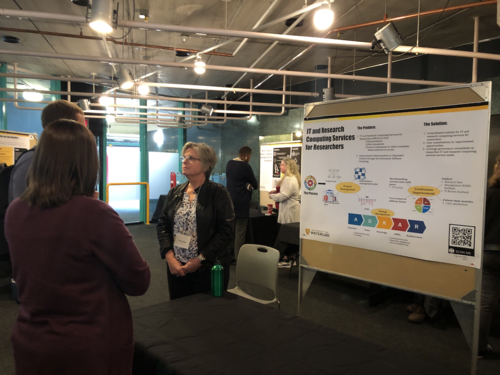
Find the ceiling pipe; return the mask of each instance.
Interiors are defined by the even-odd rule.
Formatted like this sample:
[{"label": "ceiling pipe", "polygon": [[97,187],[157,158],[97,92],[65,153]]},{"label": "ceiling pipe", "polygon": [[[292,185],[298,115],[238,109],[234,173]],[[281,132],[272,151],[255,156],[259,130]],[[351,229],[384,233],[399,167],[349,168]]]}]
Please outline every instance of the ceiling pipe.
[{"label": "ceiling pipe", "polygon": [[[296,16],[305,12],[307,12],[317,8],[323,3],[317,2],[309,6],[301,9],[297,11],[270,22],[266,24],[253,29],[250,31],[256,32],[262,30],[275,24],[280,23]],[[200,52],[199,54],[207,53],[213,50],[221,47],[236,41],[241,38],[236,37],[216,45],[208,48]],[[195,56],[190,56],[180,61],[183,62],[191,59]]]},{"label": "ceiling pipe", "polygon": [[[57,91],[45,91],[44,89],[43,93],[57,95],[68,95],[69,93],[75,96],[101,97],[106,96],[129,99],[140,99],[157,100],[181,102],[203,103],[218,104],[225,104],[224,100],[196,99],[174,97],[152,96],[147,96],[119,94],[114,94],[111,96],[104,93],[98,94],[99,93],[79,92]],[[226,101],[226,104],[232,104],[246,106],[252,105],[255,106],[278,107],[297,108],[303,108],[304,105],[255,102]],[[143,108],[154,109],[154,106],[130,106],[119,104],[112,104],[105,107],[126,108]],[[4,88],[0,88],[0,92],[24,92],[24,89]],[[165,107],[167,109],[189,111],[192,110],[188,108],[179,109],[179,107]],[[89,103],[93,106],[103,106],[103,105],[96,103]],[[18,102],[33,102],[31,101],[23,101],[19,99]],[[197,109],[192,109],[194,111],[200,111]],[[15,98],[10,100],[14,102]],[[46,103],[50,103],[48,100]]]},{"label": "ceiling pipe", "polygon": [[[144,85],[154,87],[160,87],[184,89],[194,90],[215,91],[248,92],[248,93],[252,92],[257,94],[278,95],[283,95],[283,91],[273,90],[260,90],[256,89],[234,88],[215,86],[192,85],[184,84],[154,83],[156,82],[136,82],[135,85]],[[80,78],[60,77],[54,77],[46,75],[24,75],[18,74],[0,73],[0,77],[32,79],[38,79],[55,80],[79,82],[109,84],[107,83],[116,84],[116,81],[110,80],[96,80]],[[286,91],[286,95],[308,96],[319,97],[318,93],[291,91]],[[100,95],[106,94],[105,92]]]},{"label": "ceiling pipe", "polygon": [[[390,78],[392,77],[392,53],[391,51],[388,55],[388,62],[387,67],[388,71],[387,75],[389,79]],[[391,84],[389,81],[387,84],[387,92],[388,94],[391,93]]]},{"label": "ceiling pipe", "polygon": [[[371,50],[372,44],[368,42],[358,42],[324,38],[300,36],[295,36],[275,34],[221,29],[184,26],[178,25],[169,25],[153,23],[147,23],[123,20],[118,20],[117,26],[121,27],[147,29],[162,31],[166,31],[188,33],[202,33],[206,34],[242,38],[282,41],[292,43],[304,43],[322,45],[335,46],[339,48],[343,48],[361,50]],[[500,55],[494,54],[478,53],[462,51],[452,51],[443,49],[427,48],[408,46],[400,46],[394,51],[405,53],[421,53],[437,55],[485,59],[496,60],[500,60]],[[41,12],[27,11],[7,9],[0,9],[0,16],[10,16],[24,18],[32,18],[48,20],[78,23],[86,23],[85,17]]]},{"label": "ceiling pipe", "polygon": [[[315,73],[299,71],[282,71],[278,70],[237,67],[210,65],[205,65],[206,70],[213,70],[237,72],[246,72],[260,74],[266,74],[279,75],[320,78],[330,78],[344,80],[357,80],[371,82],[379,82],[384,83],[388,82],[402,84],[424,85],[435,86],[444,86],[457,85],[461,83],[434,81],[403,79],[361,76],[351,76],[336,74]],[[0,54],[8,55],[27,56],[49,58],[86,61],[103,62],[109,62],[125,64],[144,64],[142,60],[115,58],[114,59],[97,56],[78,55],[24,51],[16,51],[0,49]],[[148,64],[170,67],[186,68],[184,67],[194,68],[194,64],[174,62],[168,62],[157,60],[149,60]],[[488,54],[477,53],[474,55],[486,55],[491,56]],[[471,54],[468,52],[456,51],[465,54]],[[500,55],[495,55],[497,56],[500,61]]]},{"label": "ceiling pipe", "polygon": [[[367,50],[371,49],[372,44],[368,42],[345,41],[341,40],[301,36],[294,36],[246,31],[200,27],[194,27],[178,25],[170,25],[155,23],[150,23],[122,20],[117,20],[117,27],[131,28],[184,33],[190,34],[199,33],[229,37],[281,41],[291,43],[313,43],[332,46],[337,46],[343,48],[354,48],[360,50],[366,49]],[[7,9],[0,9],[0,16],[8,16],[33,19],[38,19],[86,24],[86,18],[82,16],[75,16],[63,14]],[[322,4],[316,3],[308,7],[302,9],[297,12],[302,13],[317,7]],[[268,23],[260,28],[268,27],[272,24]],[[272,22],[280,23],[281,19]],[[291,15],[287,15],[283,20],[287,19]]]},{"label": "ceiling pipe", "polygon": [[[27,33],[42,35],[71,38],[87,40],[92,40],[99,41],[103,39],[100,37],[91,36],[80,34],[72,34],[35,30],[0,27],[0,31],[10,32]],[[108,41],[120,46],[124,45],[132,47],[154,49],[173,51],[187,52],[193,54],[200,53],[200,50],[191,49],[175,47],[146,44],[140,43],[134,43],[126,41],[119,41],[115,39],[111,38],[104,38]],[[233,57],[234,54],[211,51],[207,51],[209,52],[204,52],[205,54],[223,57]]]},{"label": "ceiling pipe", "polygon": [[[212,86],[195,85],[181,84],[159,83],[148,82],[146,83],[141,83],[148,86],[161,87],[196,90],[215,91],[238,92],[243,92],[259,94],[274,95],[283,95],[283,91],[273,90],[264,90],[226,87]],[[317,93],[306,92],[290,91],[286,91],[286,95],[288,95],[318,97],[320,95]]]},{"label": "ceiling pipe", "polygon": [[[269,6],[265,12],[257,22],[252,29],[253,30],[254,30],[260,26],[269,16],[276,6],[281,0],[274,0],[274,2]],[[244,38],[241,42],[238,47],[234,50],[233,55],[234,56],[238,53],[248,40],[248,38]]]},{"label": "ceiling pipe", "polygon": [[[279,44],[279,41],[276,41],[264,51],[250,67],[250,68],[254,68],[267,54]],[[288,35],[309,13],[307,12],[302,14],[301,14],[299,18],[297,18],[294,22],[283,34],[284,35]],[[232,89],[233,88],[248,74],[244,72],[244,74],[240,76],[236,82],[232,85]],[[228,94],[226,94],[222,97],[224,97]]]},{"label": "ceiling pipe", "polygon": [[[477,16],[473,17],[474,21],[474,35],[473,48],[473,52],[478,52],[479,34],[479,18],[480,17]],[[471,82],[476,84],[477,80],[477,75],[478,59],[474,57],[473,61],[472,70],[472,78]]]},{"label": "ceiling pipe", "polygon": [[396,17],[380,19],[380,20],[352,25],[333,29],[329,30],[325,35],[325,37],[333,33],[351,30],[366,27],[379,25],[386,24],[390,22],[396,22],[413,18],[438,14],[445,12],[455,11],[484,6],[490,5],[497,4],[497,0],[489,0],[475,3],[471,3],[450,7],[438,9],[417,13],[410,14]]}]

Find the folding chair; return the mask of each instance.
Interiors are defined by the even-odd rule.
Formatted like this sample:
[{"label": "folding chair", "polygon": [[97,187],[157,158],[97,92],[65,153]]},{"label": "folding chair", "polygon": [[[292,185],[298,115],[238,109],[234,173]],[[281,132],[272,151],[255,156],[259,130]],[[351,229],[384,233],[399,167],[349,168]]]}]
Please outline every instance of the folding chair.
[{"label": "folding chair", "polygon": [[[277,302],[279,308],[280,304],[277,298],[278,263],[280,255],[279,251],[273,248],[261,245],[249,244],[245,244],[240,248],[236,268],[236,287],[227,291],[235,294],[263,304],[269,304]],[[240,282],[244,282],[263,287],[273,291],[273,300],[265,300],[254,297],[243,291],[240,287]]]}]

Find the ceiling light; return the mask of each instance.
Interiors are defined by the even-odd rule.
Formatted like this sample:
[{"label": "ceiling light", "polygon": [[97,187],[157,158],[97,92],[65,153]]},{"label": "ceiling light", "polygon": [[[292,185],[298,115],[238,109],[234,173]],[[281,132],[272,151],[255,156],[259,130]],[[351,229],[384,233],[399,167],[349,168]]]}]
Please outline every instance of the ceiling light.
[{"label": "ceiling light", "polygon": [[164,135],[162,130],[160,129],[158,129],[155,133],[153,137],[153,139],[158,146],[159,147],[161,147],[163,145],[164,141]]},{"label": "ceiling light", "polygon": [[26,100],[36,102],[42,101],[44,95],[39,92],[35,91],[26,91],[24,92],[23,93],[23,98]]},{"label": "ceiling light", "polygon": [[148,95],[150,93],[149,86],[146,85],[146,84],[142,84],[138,86],[138,91],[140,95]]},{"label": "ceiling light", "polygon": [[146,17],[146,15],[142,14],[140,14],[139,17],[141,19],[145,19]]},{"label": "ceiling light", "polygon": [[196,35],[202,36],[206,36],[208,34],[202,33],[196,33]]},{"label": "ceiling light", "polygon": [[109,33],[113,30],[111,25],[113,24],[113,4],[112,0],[93,0],[92,5],[91,16],[89,26],[96,31],[102,33]]},{"label": "ceiling light", "polygon": [[402,39],[400,35],[395,27],[392,22],[377,31],[374,35],[377,42],[384,50],[388,54],[397,47],[403,43]]},{"label": "ceiling light", "polygon": [[316,28],[320,30],[324,30],[331,26],[333,22],[334,18],[334,14],[332,10],[330,8],[330,3],[329,1],[325,1],[321,7],[317,10],[314,16],[314,24]]},{"label": "ceiling light", "polygon": [[107,106],[113,104],[113,98],[106,96],[101,96],[99,99],[99,103],[103,106]]},{"label": "ceiling light", "polygon": [[123,68],[117,72],[116,76],[121,89],[126,89],[124,90],[131,89],[134,85],[134,81],[131,76],[130,71],[127,69]]},{"label": "ceiling light", "polygon": [[84,111],[86,111],[90,110],[90,103],[88,99],[80,99],[78,102],[78,106]]},{"label": "ceiling light", "polygon": [[215,109],[211,106],[203,104],[200,110],[201,110],[202,113],[208,116],[211,116],[214,110]]},{"label": "ceiling light", "polygon": [[205,66],[207,65],[203,61],[200,55],[197,55],[195,63],[195,66],[194,71],[198,74],[202,74],[206,71]]},{"label": "ceiling light", "polygon": [[301,137],[302,136],[302,132],[300,131],[298,131],[295,133],[297,137]]}]

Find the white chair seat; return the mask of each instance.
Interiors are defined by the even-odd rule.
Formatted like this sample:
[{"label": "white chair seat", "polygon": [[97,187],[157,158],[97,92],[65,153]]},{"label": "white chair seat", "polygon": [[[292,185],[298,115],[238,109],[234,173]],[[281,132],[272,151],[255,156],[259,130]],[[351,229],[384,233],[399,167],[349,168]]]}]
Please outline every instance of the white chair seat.
[{"label": "white chair seat", "polygon": [[276,297],[274,299],[270,300],[265,300],[257,298],[254,297],[246,293],[238,287],[234,287],[236,288],[226,290],[229,292],[246,298],[259,303],[264,304],[269,304],[277,302],[279,305],[279,302]]}]

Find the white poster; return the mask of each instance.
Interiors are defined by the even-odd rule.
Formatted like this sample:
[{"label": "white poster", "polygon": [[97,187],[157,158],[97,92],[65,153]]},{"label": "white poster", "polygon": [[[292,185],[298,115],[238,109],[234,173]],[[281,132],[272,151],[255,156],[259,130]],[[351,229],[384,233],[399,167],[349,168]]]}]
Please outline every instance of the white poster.
[{"label": "white poster", "polygon": [[479,268],[482,244],[489,124],[488,105],[455,108],[305,121],[304,125],[301,218],[301,238],[356,247],[416,258]]},{"label": "white poster", "polygon": [[301,165],[301,153],[302,143],[298,142],[292,142],[294,143],[269,144],[260,146],[260,191],[268,191],[275,190],[277,184],[281,177],[280,162],[285,158],[292,158],[296,162],[300,173]]}]

